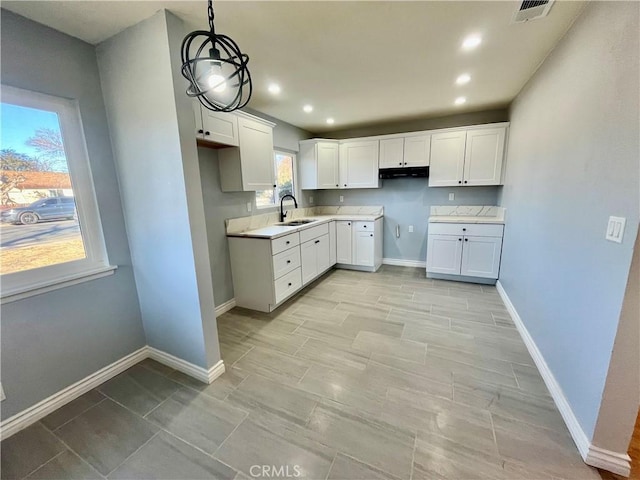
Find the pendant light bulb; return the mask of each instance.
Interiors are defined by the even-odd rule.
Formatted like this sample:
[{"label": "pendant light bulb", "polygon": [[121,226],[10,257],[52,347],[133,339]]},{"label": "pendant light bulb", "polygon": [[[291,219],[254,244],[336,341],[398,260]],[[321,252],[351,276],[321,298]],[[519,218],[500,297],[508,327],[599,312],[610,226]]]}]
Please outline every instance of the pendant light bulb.
[{"label": "pendant light bulb", "polygon": [[214,63],[211,68],[207,81],[209,88],[218,93],[224,92],[226,88],[226,83],[225,78],[222,74],[221,67],[219,63]]}]

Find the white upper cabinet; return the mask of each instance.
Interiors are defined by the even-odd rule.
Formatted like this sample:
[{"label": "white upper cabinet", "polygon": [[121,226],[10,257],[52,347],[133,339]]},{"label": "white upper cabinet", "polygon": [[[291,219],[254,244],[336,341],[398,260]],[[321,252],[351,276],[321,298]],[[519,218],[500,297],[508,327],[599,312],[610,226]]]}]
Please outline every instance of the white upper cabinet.
[{"label": "white upper cabinet", "polygon": [[402,136],[398,138],[380,139],[379,169],[389,168],[399,168],[403,166],[405,162],[404,155],[405,140]]},{"label": "white upper cabinet", "polygon": [[430,162],[431,135],[422,135],[418,136],[404,137],[404,167],[418,167],[429,166]]},{"label": "white upper cabinet", "polygon": [[222,191],[253,191],[271,189],[275,187],[273,151],[273,124],[253,117],[237,116],[239,145],[237,148],[231,147],[218,150],[218,154]]},{"label": "white upper cabinet", "polygon": [[431,149],[429,179],[429,186],[447,186],[462,185],[462,180],[464,169],[466,131],[453,131],[449,132],[433,134],[431,138]]},{"label": "white upper cabinet", "polygon": [[339,157],[340,165],[340,188],[379,188],[378,170],[379,148],[379,140],[368,140],[366,141],[356,141],[341,144]]},{"label": "white upper cabinet", "polygon": [[475,127],[463,130],[432,134],[429,182],[429,186],[468,186],[501,185],[502,170],[506,132],[506,126]]},{"label": "white upper cabinet", "polygon": [[306,141],[300,142],[299,163],[299,168],[301,179],[301,189],[334,189],[339,188],[340,181],[339,174],[339,141]]},{"label": "white upper cabinet", "polygon": [[199,141],[203,141],[218,146],[239,146],[238,123],[237,116],[232,113],[227,113],[215,112],[203,107],[198,100],[194,100],[193,103],[194,114],[196,123],[196,137]]},{"label": "white upper cabinet", "polygon": [[380,139],[380,150],[379,169],[392,168],[417,167],[429,165],[431,135],[414,136]]},{"label": "white upper cabinet", "polygon": [[467,131],[464,170],[463,184],[468,186],[491,185],[499,185],[501,180],[506,128],[487,128]]}]

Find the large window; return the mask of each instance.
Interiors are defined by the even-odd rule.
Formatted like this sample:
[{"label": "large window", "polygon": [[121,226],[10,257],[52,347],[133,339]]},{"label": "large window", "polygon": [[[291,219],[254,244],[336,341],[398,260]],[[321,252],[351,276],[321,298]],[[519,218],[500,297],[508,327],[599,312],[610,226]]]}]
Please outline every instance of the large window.
[{"label": "large window", "polygon": [[0,254],[1,293],[3,302],[28,292],[108,271],[107,260],[79,111],[74,101],[27,91],[2,85],[1,96],[0,127],[2,142],[0,148]]},{"label": "large window", "polygon": [[[256,204],[258,208],[263,208],[277,206],[284,195],[296,195],[295,174],[296,167],[295,156],[294,154],[278,151],[274,151],[274,165],[276,184],[276,189],[262,190],[256,192]],[[284,200],[288,204],[293,202],[290,199]]]}]

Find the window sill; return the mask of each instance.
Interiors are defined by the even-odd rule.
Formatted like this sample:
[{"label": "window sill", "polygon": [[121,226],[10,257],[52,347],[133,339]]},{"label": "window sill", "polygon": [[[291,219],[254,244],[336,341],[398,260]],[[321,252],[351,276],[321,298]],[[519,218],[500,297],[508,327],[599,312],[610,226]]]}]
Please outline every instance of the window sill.
[{"label": "window sill", "polygon": [[4,304],[9,303],[45,293],[78,284],[94,280],[114,274],[115,270],[119,267],[107,265],[61,277],[54,280],[45,281],[25,287],[15,289],[8,292],[3,292],[0,300],[0,304]]}]

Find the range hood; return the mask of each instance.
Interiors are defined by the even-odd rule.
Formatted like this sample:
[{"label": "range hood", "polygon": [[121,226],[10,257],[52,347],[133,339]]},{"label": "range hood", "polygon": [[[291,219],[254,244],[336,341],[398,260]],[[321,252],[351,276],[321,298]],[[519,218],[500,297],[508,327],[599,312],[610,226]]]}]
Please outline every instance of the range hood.
[{"label": "range hood", "polygon": [[428,177],[429,173],[429,167],[406,167],[402,168],[395,168],[379,169],[379,178],[382,179],[405,178],[406,177]]}]

